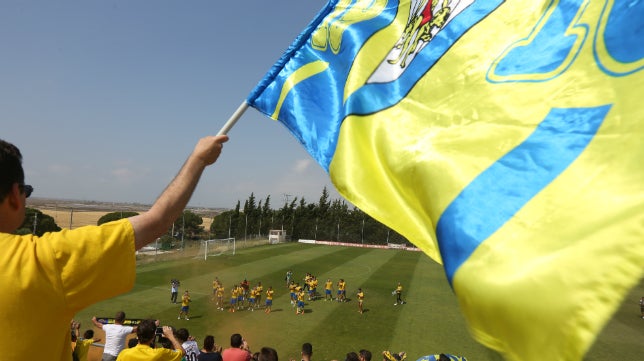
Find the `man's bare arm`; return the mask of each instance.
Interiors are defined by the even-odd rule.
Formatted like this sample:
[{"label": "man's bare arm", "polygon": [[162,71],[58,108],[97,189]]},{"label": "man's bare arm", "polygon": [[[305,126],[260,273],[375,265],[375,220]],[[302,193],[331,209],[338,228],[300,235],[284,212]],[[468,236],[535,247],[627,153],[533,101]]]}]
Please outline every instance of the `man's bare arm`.
[{"label": "man's bare arm", "polygon": [[137,250],[151,242],[166,232],[167,230],[183,211],[191,197],[205,168],[217,160],[222,150],[223,145],[228,139],[227,135],[205,137],[201,139],[176,176],[159,197],[149,211],[133,217],[129,219],[134,229],[136,242],[135,246]]}]

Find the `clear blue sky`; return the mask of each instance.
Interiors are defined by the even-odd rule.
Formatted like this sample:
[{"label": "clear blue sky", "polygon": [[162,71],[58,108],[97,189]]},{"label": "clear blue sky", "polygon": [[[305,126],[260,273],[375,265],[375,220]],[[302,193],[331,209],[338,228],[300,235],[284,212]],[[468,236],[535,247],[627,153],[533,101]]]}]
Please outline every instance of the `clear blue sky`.
[{"label": "clear blue sky", "polygon": [[[325,0],[221,1],[138,0],[100,1],[44,1],[4,0],[0,4],[0,137],[19,146],[23,154],[27,182],[36,188],[34,196],[64,199],[152,203],[175,174],[200,137],[216,133],[283,52],[325,4]],[[317,202],[323,187],[327,186],[333,199],[338,197],[326,173],[304,150],[286,128],[250,108],[229,134],[231,138],[217,164],[206,171],[191,201],[190,206],[233,207],[239,199],[243,202],[253,191],[258,201],[270,195],[273,208],[282,206],[286,194],[305,198],[310,203]]]}]

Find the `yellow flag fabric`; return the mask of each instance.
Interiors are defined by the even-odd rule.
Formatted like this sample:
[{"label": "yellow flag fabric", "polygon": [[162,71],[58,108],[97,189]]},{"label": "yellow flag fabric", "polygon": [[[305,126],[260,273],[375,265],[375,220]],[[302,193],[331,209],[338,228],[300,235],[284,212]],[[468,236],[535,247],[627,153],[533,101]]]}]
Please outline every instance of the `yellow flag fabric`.
[{"label": "yellow flag fabric", "polygon": [[644,106],[644,2],[570,0],[548,1],[400,0],[331,0],[250,95],[247,103],[284,124],[327,171],[339,192],[350,202],[410,240],[436,261],[442,263],[474,337],[511,360],[534,361],[547,357],[554,360],[580,360],[628,291],[644,276]]}]

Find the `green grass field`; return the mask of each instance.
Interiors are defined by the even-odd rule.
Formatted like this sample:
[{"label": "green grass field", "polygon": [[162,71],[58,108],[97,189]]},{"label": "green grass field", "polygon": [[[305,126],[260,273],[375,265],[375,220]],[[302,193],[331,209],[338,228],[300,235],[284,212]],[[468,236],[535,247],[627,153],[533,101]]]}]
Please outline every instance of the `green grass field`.
[{"label": "green grass field", "polygon": [[[314,350],[314,360],[344,360],[346,353],[363,349],[372,350],[374,361],[380,361],[382,350],[407,351],[409,361],[414,361],[420,356],[442,352],[465,356],[471,361],[502,360],[499,355],[475,342],[471,337],[441,267],[420,252],[312,245],[290,243],[239,250],[235,256],[223,255],[205,260],[192,258],[146,264],[138,267],[136,284],[132,292],[94,305],[78,314],[76,319],[82,322],[84,330],[94,315],[112,317],[116,311],[124,310],[129,318],[153,318],[161,320],[162,324],[187,328],[200,344],[206,334],[214,335],[217,344],[227,348],[231,333],[242,333],[254,352],[265,346],[275,347],[281,360],[298,359],[301,343],[312,342]],[[644,320],[639,318],[639,297],[644,294],[644,283],[640,283],[628,297],[584,360],[603,360],[607,359],[640,360],[644,350]],[[226,289],[225,301],[229,302],[231,286],[247,278],[253,286],[260,280],[266,290],[271,285],[275,290],[273,312],[268,315],[261,311],[224,312],[216,310],[212,297],[212,282],[216,276],[222,281]],[[299,280],[309,271],[320,279],[319,293],[323,293],[323,282],[330,277],[335,283],[342,277],[347,283],[347,303],[327,302],[319,300],[306,303],[306,315],[296,315],[290,304],[284,277],[289,268]],[[191,292],[190,320],[176,320],[180,305],[170,303],[170,278],[177,278],[181,281],[180,296],[186,288]],[[405,305],[394,306],[395,297],[390,294],[399,280],[404,286]],[[358,313],[354,295],[359,286],[365,291],[365,314]]]}]

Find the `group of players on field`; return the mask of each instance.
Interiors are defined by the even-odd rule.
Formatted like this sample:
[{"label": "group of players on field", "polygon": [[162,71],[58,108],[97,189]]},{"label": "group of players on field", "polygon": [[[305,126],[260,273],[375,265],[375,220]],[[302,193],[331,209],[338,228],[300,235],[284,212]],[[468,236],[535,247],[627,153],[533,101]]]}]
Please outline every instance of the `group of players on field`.
[{"label": "group of players on field", "polygon": [[[259,309],[263,293],[266,296],[264,312],[266,313],[270,313],[272,308],[272,303],[274,291],[270,285],[264,293],[263,287],[261,282],[259,282],[253,287],[251,287],[249,282],[245,279],[238,284],[235,284],[230,291],[230,303],[229,312],[246,309],[253,311]],[[224,297],[225,289],[221,282],[216,278],[213,282],[213,298],[216,303],[217,309],[223,311],[224,309]]]},{"label": "group of players on field", "polygon": [[[271,312],[274,291],[271,285],[265,292],[261,282],[252,287],[246,278],[238,284],[233,285],[230,291],[230,299],[229,312],[233,312],[246,309],[252,311],[260,308],[263,295],[266,295],[264,311],[267,314]],[[322,296],[317,292],[318,282],[317,277],[307,272],[303,280],[303,286],[293,280],[292,272],[288,271],[285,278],[286,284],[289,289],[291,306],[296,309],[296,315],[304,314],[305,297],[308,301],[314,301]],[[328,278],[324,284],[324,300],[328,301],[347,302],[346,293],[346,282],[340,278],[336,285],[337,288],[335,300],[333,296],[334,290],[334,282]],[[225,310],[225,289],[220,280],[217,277],[213,282],[213,301],[215,301],[217,309],[223,311]],[[358,304],[358,312],[363,313],[364,292],[359,288],[356,294]],[[403,303],[399,296],[402,292],[402,287],[399,283],[395,293],[398,295],[396,304]]]},{"label": "group of players on field", "polygon": [[[291,305],[296,308],[296,314],[304,314],[304,299],[308,296],[308,301],[316,301],[320,295],[317,291],[318,283],[317,277],[307,272],[302,286],[298,283],[292,280],[289,271],[286,278],[289,289]],[[346,302],[346,283],[344,279],[340,279],[337,284],[337,291],[335,300],[338,302]],[[331,279],[327,279],[324,286],[324,297],[325,301],[333,301],[333,282]],[[359,309],[362,314],[362,302],[364,298],[364,294],[359,288],[357,295],[359,303]]]}]

